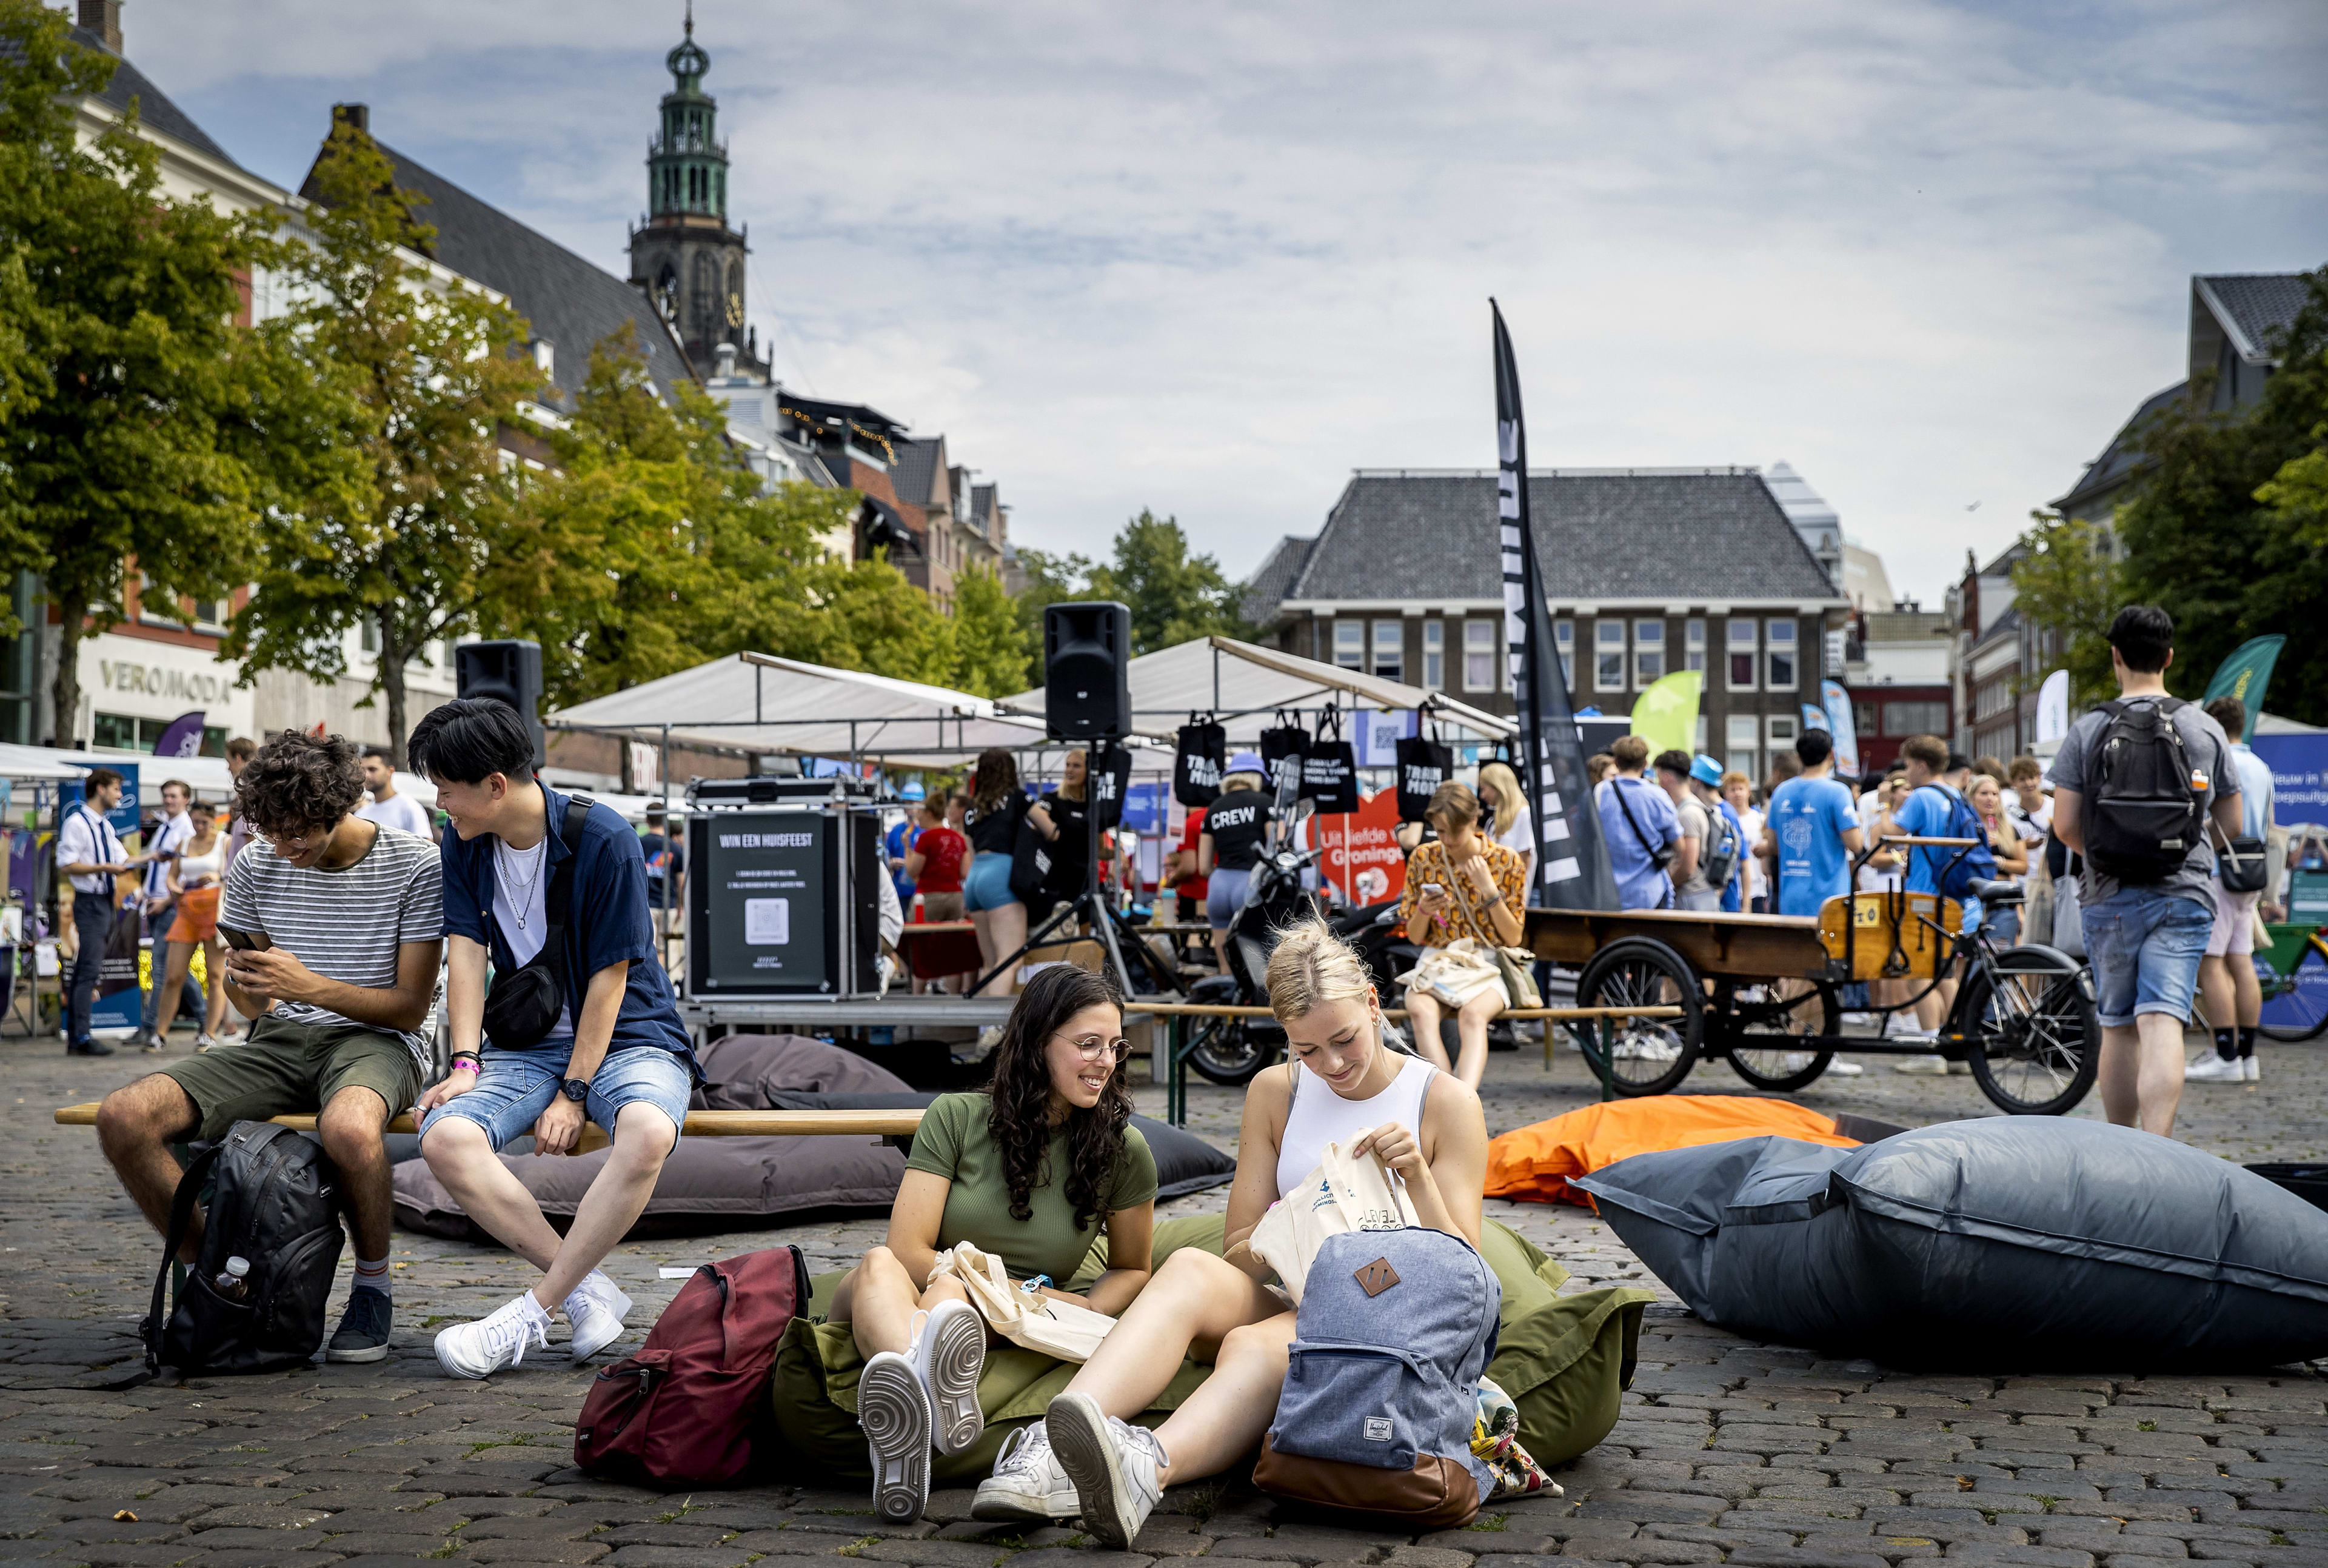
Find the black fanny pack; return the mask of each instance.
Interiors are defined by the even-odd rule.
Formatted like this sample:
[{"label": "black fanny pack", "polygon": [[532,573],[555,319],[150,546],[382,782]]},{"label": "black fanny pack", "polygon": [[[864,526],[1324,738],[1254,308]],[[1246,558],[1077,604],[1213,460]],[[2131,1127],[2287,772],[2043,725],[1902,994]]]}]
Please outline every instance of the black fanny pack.
[{"label": "black fanny pack", "polygon": [[556,1028],[568,1006],[563,934],[568,914],[572,878],[584,823],[593,803],[587,796],[571,796],[559,832],[569,853],[551,875],[545,898],[545,930],[542,946],[530,961],[511,971],[496,971],[483,1009],[483,1031],[493,1047],[521,1050],[537,1045]]}]

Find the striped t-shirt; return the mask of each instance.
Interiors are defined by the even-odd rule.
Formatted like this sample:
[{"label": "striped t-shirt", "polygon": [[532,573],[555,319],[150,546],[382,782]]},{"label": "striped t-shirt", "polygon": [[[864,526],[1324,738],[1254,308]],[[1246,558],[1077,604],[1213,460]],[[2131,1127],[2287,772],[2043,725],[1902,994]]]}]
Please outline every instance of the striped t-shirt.
[{"label": "striped t-shirt", "polygon": [[[355,864],[333,870],[292,868],[260,835],[254,834],[230,865],[218,919],[223,925],[264,934],[315,973],[342,983],[371,989],[392,989],[397,983],[399,946],[406,943],[439,941],[443,932],[440,852],[436,843],[411,834],[379,826],[372,847]],[[356,1023],[314,1003],[279,1000],[273,1014],[291,1023],[324,1025]],[[429,1068],[428,1044],[420,1034],[399,1032],[426,1076]]]}]

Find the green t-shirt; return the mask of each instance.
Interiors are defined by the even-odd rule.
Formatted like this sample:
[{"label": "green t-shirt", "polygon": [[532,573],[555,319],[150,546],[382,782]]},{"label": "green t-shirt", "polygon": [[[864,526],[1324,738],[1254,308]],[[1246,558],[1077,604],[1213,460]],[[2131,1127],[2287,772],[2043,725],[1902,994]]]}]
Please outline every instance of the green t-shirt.
[{"label": "green t-shirt", "polygon": [[925,1112],[906,1165],[951,1182],[937,1241],[940,1251],[965,1240],[1000,1257],[1014,1280],[1047,1273],[1057,1287],[1074,1275],[1097,1237],[1105,1214],[1135,1208],[1155,1197],[1159,1185],[1153,1156],[1138,1129],[1128,1126],[1112,1184],[1089,1225],[1078,1226],[1065,1188],[1070,1156],[1064,1128],[1051,1141],[1047,1156],[1047,1180],[1028,1193],[1029,1220],[1013,1218],[1003,1159],[990,1131],[990,1100],[982,1092],[943,1094]]}]

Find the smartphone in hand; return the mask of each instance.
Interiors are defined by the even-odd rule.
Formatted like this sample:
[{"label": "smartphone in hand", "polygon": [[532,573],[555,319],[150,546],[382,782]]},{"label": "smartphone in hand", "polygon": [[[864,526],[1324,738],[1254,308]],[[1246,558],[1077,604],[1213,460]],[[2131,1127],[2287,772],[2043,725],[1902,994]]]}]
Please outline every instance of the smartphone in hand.
[{"label": "smartphone in hand", "polygon": [[271,937],[267,934],[248,932],[219,923],[216,928],[221,939],[233,950],[244,952],[265,951],[272,947]]}]

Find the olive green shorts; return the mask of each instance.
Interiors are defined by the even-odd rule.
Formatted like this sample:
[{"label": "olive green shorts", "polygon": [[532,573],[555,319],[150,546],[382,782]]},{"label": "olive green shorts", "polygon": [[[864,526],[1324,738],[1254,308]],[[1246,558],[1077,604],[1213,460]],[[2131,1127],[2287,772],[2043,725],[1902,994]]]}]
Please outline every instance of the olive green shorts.
[{"label": "olive green shorts", "polygon": [[398,1036],[355,1024],[299,1024],[268,1017],[255,1021],[244,1040],[215,1047],[209,1052],[163,1066],[159,1072],[178,1083],[197,1108],[202,1141],[221,1139],[237,1121],[264,1121],[281,1114],[316,1113],[342,1090],[352,1086],[372,1089],[386,1105],[382,1122],[411,1107],[422,1086],[419,1065]]}]

